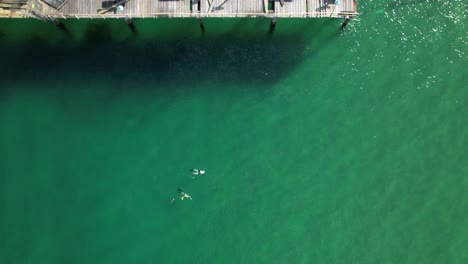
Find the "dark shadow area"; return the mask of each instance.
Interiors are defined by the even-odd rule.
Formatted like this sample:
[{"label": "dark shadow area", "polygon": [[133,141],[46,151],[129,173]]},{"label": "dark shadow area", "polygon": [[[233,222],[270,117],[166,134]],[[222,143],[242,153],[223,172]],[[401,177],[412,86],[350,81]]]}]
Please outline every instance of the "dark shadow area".
[{"label": "dark shadow area", "polygon": [[134,35],[138,35],[138,32],[136,27],[132,19],[126,19],[125,21],[131,31]]},{"label": "dark shadow area", "polygon": [[276,19],[273,19],[270,24],[268,32],[268,34],[271,38],[272,37],[275,31],[276,27],[276,21],[277,23]]},{"label": "dark shadow area", "polygon": [[323,3],[323,5],[315,9],[317,10],[314,11],[319,12],[325,11],[329,8],[329,4],[327,0],[324,0]]},{"label": "dark shadow area", "polygon": [[68,37],[72,37],[72,35],[70,31],[65,25],[62,21],[58,20],[55,20],[54,23],[58,29]]},{"label": "dark shadow area", "polygon": [[206,35],[206,30],[203,19],[198,19],[201,32],[201,35],[204,36]]},{"label": "dark shadow area", "polygon": [[[135,80],[145,80],[146,88],[155,89],[170,89],[167,87],[196,85],[203,86],[203,82],[218,85],[221,89],[225,86],[242,86],[242,84],[258,84],[262,87],[269,87],[286,76],[305,59],[304,52],[307,45],[311,55],[326,43],[310,46],[309,42],[314,38],[314,43],[327,42],[339,36],[329,29],[334,29],[333,21],[329,20],[305,23],[299,27],[291,26],[295,32],[291,34],[284,34],[272,36],[268,34],[253,34],[245,37],[233,32],[247,23],[257,23],[252,20],[240,20],[239,25],[235,25],[223,34],[212,35],[208,34],[202,37],[184,37],[184,28],[175,28],[171,31],[179,35],[175,38],[165,38],[141,39],[133,34],[122,40],[116,40],[112,32],[112,25],[106,21],[90,22],[85,31],[84,38],[78,41],[71,38],[65,38],[60,42],[51,43],[44,37],[34,37],[10,47],[0,43],[0,56],[11,63],[0,65],[4,87],[15,82],[29,83],[38,82],[58,82],[82,83],[86,85],[94,80],[130,81]],[[140,85],[126,89],[140,89]],[[12,47],[16,52],[6,52]],[[119,20],[119,28],[123,26]],[[258,32],[265,32],[259,28]],[[72,33],[66,30],[67,35]],[[68,28],[65,23],[64,28]]]},{"label": "dark shadow area", "polygon": [[[177,98],[184,98],[193,93],[202,92],[208,94],[249,94],[266,95],[273,92],[276,85],[293,74],[298,67],[329,45],[335,45],[339,36],[336,32],[339,25],[336,19],[326,19],[318,21],[296,22],[286,19],[279,20],[275,35],[270,36],[266,33],[270,20],[253,19],[247,20],[242,19],[228,26],[215,24],[207,20],[207,34],[201,37],[196,19],[190,23],[195,32],[187,32],[187,23],[177,22],[167,28],[156,27],[153,34],[153,22],[135,20],[135,26],[142,31],[138,37],[130,33],[126,24],[122,20],[106,21],[87,21],[81,29],[75,24],[64,23],[72,31],[73,38],[67,38],[50,23],[46,23],[48,34],[25,34],[27,37],[19,42],[0,42],[0,57],[9,63],[0,65],[1,84],[0,93],[0,102],[20,90],[25,89],[29,93],[42,94],[68,116],[94,126],[100,124],[108,109],[113,109],[115,103],[129,97],[138,98],[139,103],[150,103],[157,98],[170,105]],[[310,72],[316,71],[323,62],[318,61],[311,64]],[[156,108],[162,109],[168,106],[161,102]],[[137,121],[143,123],[146,117],[152,117],[150,113]],[[156,30],[167,30],[161,34]],[[55,36],[58,41],[50,41]],[[12,34],[7,31],[6,38]]]},{"label": "dark shadow area", "polygon": [[111,0],[107,1],[103,1],[101,4],[101,8],[102,8],[106,9],[112,7],[115,3],[116,5],[117,1]]}]

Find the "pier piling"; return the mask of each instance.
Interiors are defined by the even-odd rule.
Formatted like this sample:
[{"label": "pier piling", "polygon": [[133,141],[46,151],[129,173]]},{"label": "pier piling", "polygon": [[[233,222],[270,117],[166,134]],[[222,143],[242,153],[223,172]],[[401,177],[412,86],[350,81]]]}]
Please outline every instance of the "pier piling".
[{"label": "pier piling", "polygon": [[125,21],[130,29],[133,33],[137,33],[137,31],[134,23],[132,19],[130,18],[126,18]]},{"label": "pier piling", "polygon": [[200,26],[200,27],[202,34],[205,34],[206,32],[204,22],[202,18],[198,18]]},{"label": "pier piling", "polygon": [[344,30],[350,21],[350,18],[346,18],[341,27],[341,31],[345,31]]},{"label": "pier piling", "polygon": [[271,34],[275,31],[277,19],[275,16],[274,19],[273,17],[270,24],[269,33]]},{"label": "pier piling", "polygon": [[70,35],[70,31],[68,29],[64,24],[63,22],[56,18],[55,18],[51,19],[51,20],[58,29],[63,32],[67,35]]}]

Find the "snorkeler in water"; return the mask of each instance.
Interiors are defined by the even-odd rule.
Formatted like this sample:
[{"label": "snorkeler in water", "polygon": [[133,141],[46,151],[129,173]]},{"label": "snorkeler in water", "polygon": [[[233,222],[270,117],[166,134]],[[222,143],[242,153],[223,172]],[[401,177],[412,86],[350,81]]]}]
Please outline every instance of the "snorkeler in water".
[{"label": "snorkeler in water", "polygon": [[205,174],[205,170],[193,169],[189,170],[192,172],[192,178],[196,177],[194,176],[197,175],[203,175]]},{"label": "snorkeler in water", "polygon": [[184,192],[183,190],[179,188],[178,191],[181,196],[181,200],[184,200],[184,198],[188,198],[188,199],[192,200],[192,197]]}]

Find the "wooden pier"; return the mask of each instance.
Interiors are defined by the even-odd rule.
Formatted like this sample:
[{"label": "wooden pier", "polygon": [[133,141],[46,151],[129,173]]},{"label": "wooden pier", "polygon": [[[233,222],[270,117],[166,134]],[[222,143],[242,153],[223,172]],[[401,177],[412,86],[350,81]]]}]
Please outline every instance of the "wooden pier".
[{"label": "wooden pier", "polygon": [[357,0],[0,0],[0,17],[32,17],[44,20],[69,19],[79,19],[83,18],[94,19],[119,18],[123,19],[140,18],[157,18],[161,17],[178,18],[190,18],[227,17],[255,17],[278,18],[322,18],[326,17],[347,19],[351,19],[357,15]]}]

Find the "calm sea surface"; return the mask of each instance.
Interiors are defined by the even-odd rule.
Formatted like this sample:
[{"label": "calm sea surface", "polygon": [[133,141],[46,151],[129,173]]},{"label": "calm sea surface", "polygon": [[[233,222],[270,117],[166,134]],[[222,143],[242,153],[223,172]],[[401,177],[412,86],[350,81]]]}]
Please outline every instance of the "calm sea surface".
[{"label": "calm sea surface", "polygon": [[[268,34],[269,19],[206,19],[206,33],[202,37],[197,20],[191,19],[134,20],[138,33],[132,33],[123,21],[67,20],[62,32],[52,24],[34,20],[0,20],[0,264],[123,263],[468,263],[468,153],[468,45],[467,0],[374,0],[359,2],[361,15],[340,34],[341,20],[321,20],[279,19],[275,33]],[[206,175],[191,179],[190,168],[206,168]],[[178,187],[192,196],[193,200],[179,200]]]}]

